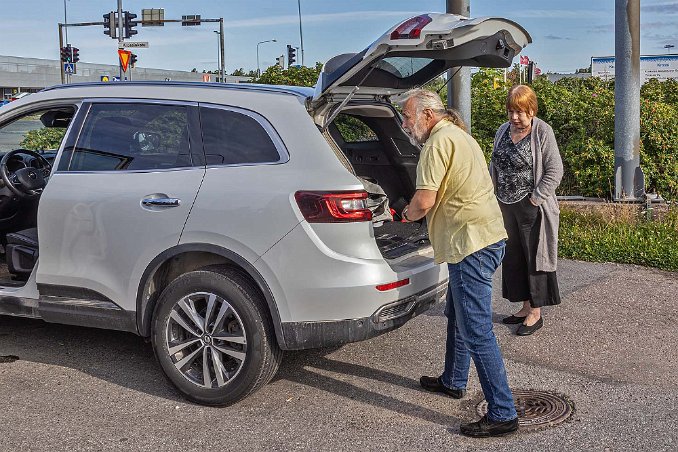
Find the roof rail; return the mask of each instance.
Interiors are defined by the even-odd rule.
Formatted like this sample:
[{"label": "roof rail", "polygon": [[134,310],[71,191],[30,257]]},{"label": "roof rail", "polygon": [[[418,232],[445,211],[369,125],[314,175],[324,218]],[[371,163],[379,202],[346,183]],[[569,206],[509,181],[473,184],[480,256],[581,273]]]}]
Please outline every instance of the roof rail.
[{"label": "roof rail", "polygon": [[243,90],[263,92],[271,92],[294,95],[300,97],[307,97],[312,96],[312,88],[306,87],[271,85],[247,83],[223,83],[172,81],[127,81],[123,82],[82,82],[67,84],[56,85],[42,89],[41,92],[72,88],[75,87],[101,87],[124,86],[152,86],[167,87],[169,86],[180,87],[237,90]]}]

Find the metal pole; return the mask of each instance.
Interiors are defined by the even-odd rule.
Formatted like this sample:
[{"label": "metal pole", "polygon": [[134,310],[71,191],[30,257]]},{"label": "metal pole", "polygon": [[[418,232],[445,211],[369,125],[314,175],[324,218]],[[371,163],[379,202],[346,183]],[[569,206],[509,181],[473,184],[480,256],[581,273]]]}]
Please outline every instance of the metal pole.
[{"label": "metal pole", "polygon": [[67,28],[68,24],[67,17],[67,8],[66,1],[68,0],[64,0],[64,24],[66,28],[65,29],[65,40],[67,45],[68,43],[68,39]]},{"label": "metal pole", "polygon": [[212,31],[218,36],[218,49],[217,60],[217,64],[218,74],[220,71],[221,66],[220,63],[220,51],[221,47],[219,35],[220,32],[215,30],[216,31]]},{"label": "metal pole", "polygon": [[[469,131],[471,131],[471,84],[470,67],[463,67],[458,70],[453,69],[448,70],[448,78],[453,77],[448,86],[448,93],[447,106],[455,109],[459,112]],[[446,0],[447,7],[446,12],[448,13],[461,15],[466,17],[470,17],[470,0]]]},{"label": "metal pole", "polygon": [[304,50],[303,37],[302,26],[301,11],[300,0],[298,0],[299,23],[300,38],[301,52],[301,65],[304,66]]},{"label": "metal pole", "polygon": [[[118,45],[119,49],[122,49],[124,40],[123,37],[123,28],[122,5],[122,0],[117,0],[118,9],[117,24],[111,24],[117,26],[118,30]],[[119,72],[120,80],[123,81],[123,73],[122,66],[119,60]]]},{"label": "metal pole", "polygon": [[225,43],[224,36],[224,23],[223,18],[220,18],[220,50],[221,72],[221,77],[222,83],[225,83],[225,48],[224,41]]},{"label": "metal pole", "polygon": [[640,0],[615,0],[615,133],[614,137],[615,155],[615,200],[636,201],[645,195],[644,175],[640,167]]},{"label": "metal pole", "polygon": [[59,46],[59,63],[60,69],[61,83],[64,84],[65,82],[65,75],[63,63],[61,60],[61,50],[63,46],[63,38],[62,25],[64,25],[60,23],[58,24]]}]

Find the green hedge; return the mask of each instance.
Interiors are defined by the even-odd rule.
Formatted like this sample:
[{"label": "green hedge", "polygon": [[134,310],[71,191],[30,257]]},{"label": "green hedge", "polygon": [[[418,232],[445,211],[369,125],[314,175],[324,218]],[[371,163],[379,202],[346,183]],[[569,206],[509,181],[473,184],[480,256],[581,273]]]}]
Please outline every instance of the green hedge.
[{"label": "green hedge", "polygon": [[[607,82],[598,78],[576,79],[562,79],[555,83],[549,82],[546,77],[538,77],[533,84],[539,103],[539,116],[553,127],[563,158],[565,173],[558,194],[603,197],[610,197],[614,187],[614,82]],[[641,87],[641,166],[645,174],[647,192],[657,192],[667,199],[678,199],[678,81],[672,80],[661,82],[652,80]],[[504,103],[510,82],[503,84],[503,71],[493,70],[481,70],[472,77],[472,127],[474,135],[489,159],[495,132],[498,126],[506,120]],[[501,80],[499,89],[494,88],[496,79]]]}]

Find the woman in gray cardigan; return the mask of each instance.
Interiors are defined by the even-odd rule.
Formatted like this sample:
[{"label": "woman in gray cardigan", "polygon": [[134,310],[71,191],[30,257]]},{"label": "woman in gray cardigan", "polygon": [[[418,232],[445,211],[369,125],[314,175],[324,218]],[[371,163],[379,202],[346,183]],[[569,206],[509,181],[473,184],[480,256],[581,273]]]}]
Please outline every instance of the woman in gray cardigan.
[{"label": "woman in gray cardigan", "polygon": [[509,121],[500,127],[495,137],[490,169],[508,236],[505,257],[502,264],[503,297],[513,302],[522,302],[522,309],[502,321],[507,324],[521,324],[517,331],[520,336],[530,335],[542,327],[541,307],[560,304],[560,297],[556,275],[559,210],[555,192],[563,175],[562,161],[552,128],[545,122],[536,117],[538,107],[536,95],[530,87],[518,84],[509,91],[506,105]]}]

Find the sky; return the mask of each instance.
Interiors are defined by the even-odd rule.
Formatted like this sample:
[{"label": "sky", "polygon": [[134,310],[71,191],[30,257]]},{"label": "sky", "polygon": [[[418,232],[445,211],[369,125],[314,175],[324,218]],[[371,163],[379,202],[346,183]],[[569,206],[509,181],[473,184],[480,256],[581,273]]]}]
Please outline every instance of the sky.
[{"label": "sky", "polygon": [[[275,63],[275,58],[286,53],[287,44],[300,47],[299,10],[300,3],[305,65],[326,61],[337,54],[361,51],[393,26],[412,16],[428,12],[445,12],[446,0],[192,0],[123,0],[123,9],[141,15],[141,8],[165,8],[165,19],[180,19],[182,15],[198,14],[205,18],[224,18],[225,66],[227,74],[238,68],[257,69],[257,42],[274,39],[278,41],[259,44],[260,65],[262,70]],[[534,42],[522,51],[545,72],[570,72],[589,66],[591,57],[614,55],[614,26],[615,0],[529,0],[517,1],[495,0],[470,0],[472,17],[485,16],[505,17],[518,22],[531,34]],[[59,59],[58,22],[64,22],[64,1],[68,23],[103,21],[102,15],[117,8],[117,0],[0,0],[3,16],[0,22],[0,55],[53,59]],[[217,69],[218,47],[218,23],[206,23],[199,26],[183,27],[179,24],[167,24],[163,27],[137,27],[139,33],[130,40],[149,42],[149,49],[137,49],[139,67],[184,70]],[[641,0],[641,53],[645,55],[666,54],[666,44],[674,44],[673,52],[678,53],[678,1],[658,0]],[[117,41],[103,34],[103,26],[69,27],[67,40],[80,50],[80,61],[117,65]]]}]

